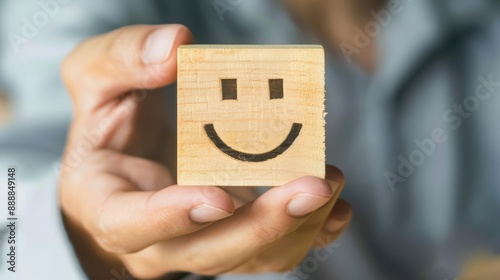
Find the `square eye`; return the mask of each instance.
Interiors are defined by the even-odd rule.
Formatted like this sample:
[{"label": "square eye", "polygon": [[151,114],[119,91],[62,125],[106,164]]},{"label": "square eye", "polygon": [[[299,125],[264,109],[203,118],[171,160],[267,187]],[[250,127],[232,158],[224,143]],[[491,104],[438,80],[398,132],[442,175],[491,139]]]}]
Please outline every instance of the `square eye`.
[{"label": "square eye", "polygon": [[237,80],[235,79],[221,79],[222,93],[222,99],[225,100],[237,100]]},{"label": "square eye", "polygon": [[284,98],[283,87],[283,79],[269,79],[269,85],[270,99],[282,99]]}]

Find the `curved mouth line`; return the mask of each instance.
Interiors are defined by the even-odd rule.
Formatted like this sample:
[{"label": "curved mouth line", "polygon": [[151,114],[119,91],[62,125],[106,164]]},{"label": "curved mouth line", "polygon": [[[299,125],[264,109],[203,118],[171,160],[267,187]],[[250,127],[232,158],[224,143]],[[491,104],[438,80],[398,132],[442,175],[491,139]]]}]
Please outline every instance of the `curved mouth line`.
[{"label": "curved mouth line", "polygon": [[232,148],[225,143],[218,135],[215,129],[213,124],[208,124],[204,125],[204,128],[208,137],[215,145],[219,150],[233,158],[241,161],[250,162],[260,162],[272,159],[280,155],[284,152],[293,144],[295,140],[298,136],[303,125],[299,123],[293,123],[290,131],[284,141],[280,145],[273,149],[267,152],[256,154],[247,153],[238,151]]}]

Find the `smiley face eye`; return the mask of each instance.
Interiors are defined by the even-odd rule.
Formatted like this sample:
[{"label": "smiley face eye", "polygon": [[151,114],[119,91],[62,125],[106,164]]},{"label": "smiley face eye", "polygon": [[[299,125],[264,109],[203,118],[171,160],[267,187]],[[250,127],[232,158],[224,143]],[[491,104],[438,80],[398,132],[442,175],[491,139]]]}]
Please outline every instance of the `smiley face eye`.
[{"label": "smiley face eye", "polygon": [[221,79],[222,90],[222,94],[223,100],[237,100],[237,80],[235,79]]},{"label": "smiley face eye", "polygon": [[[222,95],[222,100],[237,100],[237,79],[221,79]],[[283,79],[269,79],[269,87],[270,99],[284,99],[283,86]]]},{"label": "smiley face eye", "polygon": [[282,99],[284,98],[283,89],[283,79],[269,79],[269,85],[270,99]]}]

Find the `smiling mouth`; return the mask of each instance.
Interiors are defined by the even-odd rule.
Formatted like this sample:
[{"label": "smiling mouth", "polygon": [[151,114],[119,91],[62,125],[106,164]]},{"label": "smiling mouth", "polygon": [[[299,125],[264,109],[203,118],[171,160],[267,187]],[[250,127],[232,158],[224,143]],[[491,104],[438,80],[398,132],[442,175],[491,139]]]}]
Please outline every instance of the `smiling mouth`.
[{"label": "smiling mouth", "polygon": [[280,145],[273,149],[269,151],[262,153],[254,154],[238,151],[232,148],[225,143],[218,135],[215,129],[213,124],[207,124],[203,126],[207,135],[212,142],[219,150],[233,158],[241,161],[250,162],[261,162],[272,159],[280,155],[284,152],[293,144],[295,140],[298,136],[302,128],[302,124],[298,123],[293,123],[289,133],[285,139]]}]

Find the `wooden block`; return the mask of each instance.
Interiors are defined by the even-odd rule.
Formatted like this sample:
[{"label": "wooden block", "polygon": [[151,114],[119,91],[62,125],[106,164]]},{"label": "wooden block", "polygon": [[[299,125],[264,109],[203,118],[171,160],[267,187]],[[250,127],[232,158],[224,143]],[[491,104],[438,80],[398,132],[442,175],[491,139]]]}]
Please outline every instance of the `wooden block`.
[{"label": "wooden block", "polygon": [[302,176],[309,175],[325,178],[324,81],[324,52],[321,46],[272,46],[218,45],[188,45],[178,48],[178,185],[260,186],[271,186],[280,185]]}]

